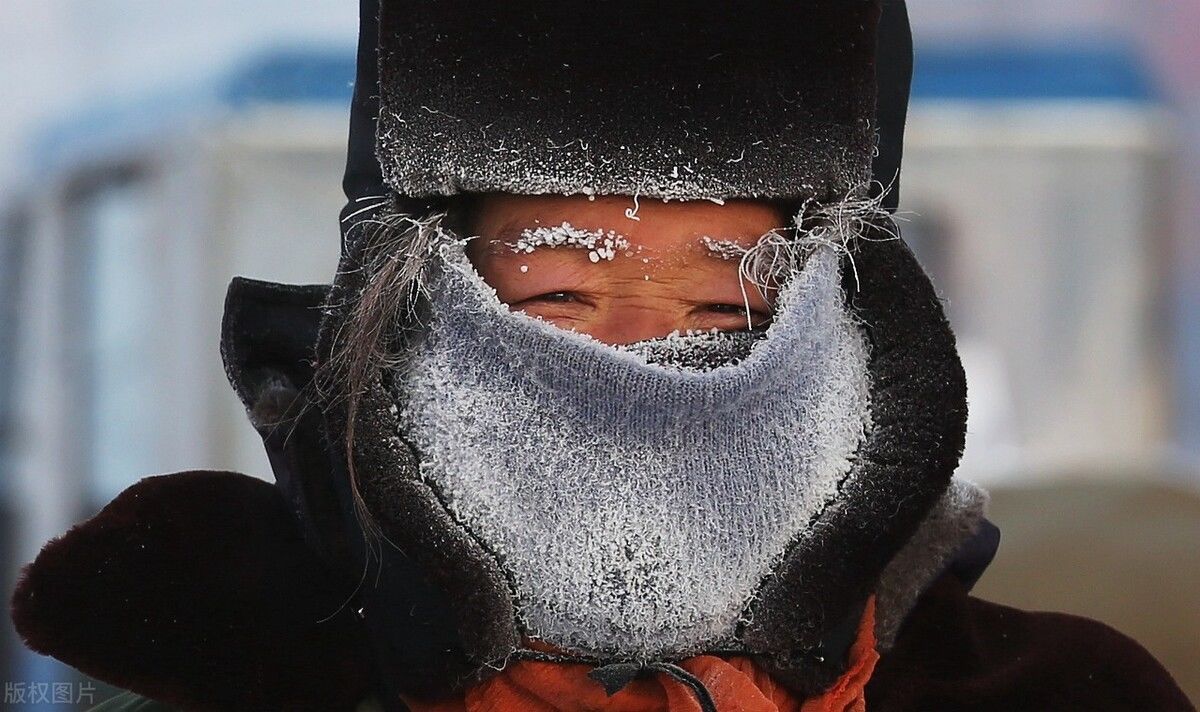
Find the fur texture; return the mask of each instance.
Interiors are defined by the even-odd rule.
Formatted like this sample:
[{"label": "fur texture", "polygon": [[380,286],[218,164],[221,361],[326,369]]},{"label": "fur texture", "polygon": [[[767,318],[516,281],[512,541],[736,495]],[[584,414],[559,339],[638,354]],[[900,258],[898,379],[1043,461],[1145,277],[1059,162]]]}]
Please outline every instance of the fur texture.
[{"label": "fur texture", "polygon": [[822,637],[850,614],[871,592],[886,565],[909,538],[948,487],[964,445],[966,414],[965,377],[946,318],[930,283],[907,246],[882,230],[867,234],[851,249],[854,269],[843,270],[850,307],[862,321],[871,347],[869,363],[873,426],[835,505],[828,507],[793,545],[790,556],[764,584],[741,638],[782,681],[807,692],[822,689],[836,676],[838,661],[814,661],[812,651],[820,649]]},{"label": "fur texture", "polygon": [[377,151],[385,180],[395,192],[412,197],[472,192],[600,194],[703,199],[745,197],[838,200],[869,179],[876,132],[872,120],[875,103],[874,50],[880,0],[774,0],[756,3],[751,11],[736,3],[706,5],[701,13],[694,4],[620,0],[599,4],[577,0],[515,0],[495,4],[447,0],[439,2],[384,2],[380,18],[380,104]]},{"label": "fur texture", "polygon": [[[878,651],[888,651],[893,644],[901,624],[915,604],[919,596],[945,569],[966,544],[978,533],[990,534],[984,516],[988,497],[985,491],[969,482],[956,477],[951,486],[926,517],[916,532],[885,568],[876,587],[876,621],[875,632]],[[982,566],[990,563],[992,548]],[[975,581],[964,578],[964,582],[973,585]],[[984,544],[999,544],[996,540]]]}]

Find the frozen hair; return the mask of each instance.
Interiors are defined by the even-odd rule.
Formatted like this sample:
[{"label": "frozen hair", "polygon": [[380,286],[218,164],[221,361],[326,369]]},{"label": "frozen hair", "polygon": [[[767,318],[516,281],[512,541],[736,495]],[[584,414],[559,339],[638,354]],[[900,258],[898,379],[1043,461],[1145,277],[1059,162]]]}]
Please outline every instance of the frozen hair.
[{"label": "frozen hair", "polygon": [[403,353],[404,338],[417,324],[426,267],[436,245],[450,233],[463,234],[474,201],[465,196],[413,207],[394,195],[375,210],[360,216],[346,229],[347,259],[343,260],[339,281],[355,286],[346,290],[334,290],[325,311],[342,313],[343,319],[330,334],[314,382],[327,413],[335,408],[343,427],[339,434],[345,454],[354,509],[360,528],[375,542],[382,534],[359,491],[354,460],[354,441],[356,422],[365,393],[381,372],[396,367]]}]

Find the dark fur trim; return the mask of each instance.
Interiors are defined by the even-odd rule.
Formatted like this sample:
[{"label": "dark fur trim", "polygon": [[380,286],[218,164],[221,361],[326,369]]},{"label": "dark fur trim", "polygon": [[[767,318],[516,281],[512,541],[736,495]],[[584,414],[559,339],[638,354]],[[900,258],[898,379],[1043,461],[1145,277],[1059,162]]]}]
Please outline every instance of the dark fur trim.
[{"label": "dark fur trim", "polygon": [[889,650],[894,642],[898,629],[924,590],[949,567],[970,587],[991,561],[999,544],[999,530],[983,517],[988,497],[983,490],[966,481],[956,481],[924,520],[916,532],[885,568],[875,588],[876,602],[876,648],[881,652]]},{"label": "dark fur trim", "polygon": [[[365,392],[356,422],[354,462],[359,490],[386,538],[377,559],[368,558],[369,571],[362,584],[365,613],[381,671],[381,684],[393,693],[402,691],[427,698],[458,692],[495,671],[521,643],[509,583],[492,555],[463,527],[453,520],[430,487],[419,479],[415,455],[396,435],[399,429],[382,383],[377,378]],[[369,246],[363,241],[350,241],[328,301],[329,309],[321,325],[316,351],[319,363],[329,360],[335,337],[362,290],[361,252]],[[346,403],[342,401],[321,402],[331,457],[345,464]],[[349,504],[349,476],[342,463],[333,477],[345,504]],[[349,508],[345,509],[348,524],[357,527]]]},{"label": "dark fur trim", "polygon": [[418,476],[417,461],[408,446],[396,436],[399,428],[390,410],[392,402],[381,387],[375,386],[367,394],[359,417],[356,438],[355,461],[364,498],[389,539],[444,592],[453,615],[451,623],[460,640],[469,667],[456,679],[449,680],[452,689],[462,689],[492,672],[486,665],[499,665],[522,644],[508,580],[494,557],[467,529],[454,520],[431,487]]},{"label": "dark fur trim", "polygon": [[884,567],[911,536],[949,484],[964,446],[966,414],[966,386],[953,335],[931,284],[904,243],[879,230],[856,241],[852,248],[855,269],[844,269],[844,283],[853,311],[861,318],[871,346],[868,365],[871,381],[872,426],[841,489],[839,500],[819,514],[794,546],[780,568],[765,580],[748,613],[741,639],[780,680],[809,695],[826,688],[845,666],[840,658],[814,663],[810,652],[820,648],[824,636],[858,608],[874,588]]},{"label": "dark fur trim", "polygon": [[228,289],[222,326],[221,353],[228,379],[246,408],[249,418],[263,439],[278,484],[308,543],[330,570],[338,572],[348,582],[361,575],[361,560],[353,556],[352,536],[346,530],[341,504],[330,471],[331,467],[321,428],[323,419],[311,401],[315,341],[322,314],[321,307],[330,289],[328,285],[287,285],[235,277]]},{"label": "dark fur trim", "polygon": [[190,710],[305,710],[322,711],[351,710],[367,692],[370,666],[362,627],[351,609],[342,606],[346,594],[310,554],[277,489],[269,483],[235,473],[199,471],[145,478],[125,491],[93,517],[46,544],[34,562],[24,568],[12,599],[12,616],[17,629],[30,649],[55,657],[102,681]]}]

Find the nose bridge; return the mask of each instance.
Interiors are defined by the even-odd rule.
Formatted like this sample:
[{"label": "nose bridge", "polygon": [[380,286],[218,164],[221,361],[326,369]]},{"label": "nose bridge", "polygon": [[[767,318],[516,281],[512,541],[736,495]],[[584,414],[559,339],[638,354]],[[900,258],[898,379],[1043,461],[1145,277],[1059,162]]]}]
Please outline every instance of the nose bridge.
[{"label": "nose bridge", "polygon": [[638,302],[620,303],[607,310],[590,330],[593,337],[608,344],[621,345],[651,339],[664,337],[674,331],[683,327],[678,317],[666,305]]}]

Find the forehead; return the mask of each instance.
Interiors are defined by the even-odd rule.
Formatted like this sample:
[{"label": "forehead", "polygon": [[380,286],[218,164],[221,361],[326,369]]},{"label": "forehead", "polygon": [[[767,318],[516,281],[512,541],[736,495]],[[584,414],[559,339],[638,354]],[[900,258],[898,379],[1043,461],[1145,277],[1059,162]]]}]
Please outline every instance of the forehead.
[{"label": "forehead", "polygon": [[480,197],[471,213],[468,229],[470,234],[489,240],[515,240],[526,230],[559,225],[565,222],[578,229],[616,232],[633,245],[648,249],[663,249],[690,244],[705,237],[717,239],[752,242],[773,229],[784,227],[789,219],[781,205],[763,201],[737,200],[719,204],[707,201],[674,201],[665,203],[656,199],[635,200],[632,196],[577,196],[489,194]]}]

